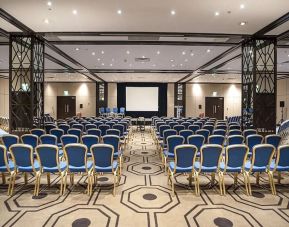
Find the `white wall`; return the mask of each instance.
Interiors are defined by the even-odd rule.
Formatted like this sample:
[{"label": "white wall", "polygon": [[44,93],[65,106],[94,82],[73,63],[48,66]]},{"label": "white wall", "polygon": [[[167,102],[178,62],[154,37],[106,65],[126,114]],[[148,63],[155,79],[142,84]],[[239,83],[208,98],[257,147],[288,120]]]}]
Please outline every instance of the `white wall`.
[{"label": "white wall", "polygon": [[9,80],[7,79],[0,79],[0,116],[9,117]]},{"label": "white wall", "polygon": [[117,83],[108,83],[108,107],[112,108],[111,109],[115,107],[117,107]]},{"label": "white wall", "polygon": [[[217,97],[224,97],[224,116],[232,116],[241,115],[241,88],[240,84],[186,84],[186,116],[198,116],[202,113],[205,113],[205,97],[213,97],[213,92],[217,92]],[[201,105],[203,109],[199,109],[199,105]]]},{"label": "white wall", "polygon": [[[45,101],[44,102],[44,109],[45,113],[49,113],[52,116],[56,118],[57,112],[57,96],[64,96],[64,91],[68,91],[69,96],[76,96],[76,113],[81,112],[83,116],[96,116],[96,83],[45,83],[44,90]],[[80,109],[80,104],[83,104],[83,108]]]},{"label": "white wall", "polygon": [[277,81],[277,106],[276,108],[277,122],[279,122],[281,118],[281,114],[280,101],[285,101],[284,113],[283,117],[284,119],[288,119],[289,117],[289,79],[283,79]]},{"label": "white wall", "polygon": [[169,117],[173,117],[174,115],[174,84],[172,83],[168,83],[167,92],[167,116]]}]

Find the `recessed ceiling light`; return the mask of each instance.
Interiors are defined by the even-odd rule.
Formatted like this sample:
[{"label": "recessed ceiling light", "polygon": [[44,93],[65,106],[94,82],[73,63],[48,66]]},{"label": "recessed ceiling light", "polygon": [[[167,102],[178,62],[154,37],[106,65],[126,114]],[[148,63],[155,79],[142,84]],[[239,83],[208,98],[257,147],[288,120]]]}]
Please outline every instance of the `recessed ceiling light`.
[{"label": "recessed ceiling light", "polygon": [[184,51],[183,50],[182,55],[185,55],[187,53]]},{"label": "recessed ceiling light", "polygon": [[171,15],[175,15],[176,14],[175,10],[171,10]]},{"label": "recessed ceiling light", "polygon": [[190,53],[190,56],[194,56],[194,53]]},{"label": "recessed ceiling light", "polygon": [[210,53],[212,51],[209,49],[207,49],[207,53]]},{"label": "recessed ceiling light", "polygon": [[174,59],[169,60],[172,62],[174,62]]},{"label": "recessed ceiling light", "polygon": [[129,64],[130,67],[132,67],[132,64]]},{"label": "recessed ceiling light", "polygon": [[188,62],[188,59],[185,59],[185,62]]},{"label": "recessed ceiling light", "polygon": [[48,1],[47,4],[48,6],[52,6],[52,2],[50,1]]},{"label": "recessed ceiling light", "polygon": [[97,60],[100,61],[102,59],[98,58]]},{"label": "recessed ceiling light", "polygon": [[125,52],[128,54],[130,54],[130,51],[128,50]]},{"label": "recessed ceiling light", "polygon": [[104,51],[102,49],[101,54],[104,54]]},{"label": "recessed ceiling light", "polygon": [[78,12],[77,11],[77,10],[74,9],[72,12],[75,16]]},{"label": "recessed ceiling light", "polygon": [[110,65],[111,66],[113,66],[112,62]]},{"label": "recessed ceiling light", "polygon": [[183,65],[181,62],[180,66],[182,67]]},{"label": "recessed ceiling light", "polygon": [[80,48],[75,48],[76,51],[80,50],[78,49]]},{"label": "recessed ceiling light", "polygon": [[104,63],[100,64],[103,66],[104,66]]},{"label": "recessed ceiling light", "polygon": [[49,24],[49,20],[48,19],[44,19],[44,23]]},{"label": "recessed ceiling light", "polygon": [[239,25],[242,26],[246,25],[248,23],[244,21],[242,22],[240,22]]},{"label": "recessed ceiling light", "polygon": [[114,62],[114,58],[112,58],[113,63]]},{"label": "recessed ceiling light", "polygon": [[145,58],[145,56],[142,56],[142,58]]},{"label": "recessed ceiling light", "polygon": [[92,52],[93,57],[95,54],[95,52]]},{"label": "recessed ceiling light", "polygon": [[158,56],[160,53],[160,51],[157,51]]},{"label": "recessed ceiling light", "polygon": [[173,67],[175,67],[174,63],[172,66]]},{"label": "recessed ceiling light", "polygon": [[215,12],[215,16],[219,16],[221,14],[219,12]]},{"label": "recessed ceiling light", "polygon": [[157,65],[155,64],[151,65],[154,67]]},{"label": "recessed ceiling light", "polygon": [[121,15],[122,14],[122,10],[118,9],[120,10],[117,10],[117,14]]},{"label": "recessed ceiling light", "polygon": [[245,7],[244,3],[243,5],[242,3],[240,6],[240,9],[244,9]]}]

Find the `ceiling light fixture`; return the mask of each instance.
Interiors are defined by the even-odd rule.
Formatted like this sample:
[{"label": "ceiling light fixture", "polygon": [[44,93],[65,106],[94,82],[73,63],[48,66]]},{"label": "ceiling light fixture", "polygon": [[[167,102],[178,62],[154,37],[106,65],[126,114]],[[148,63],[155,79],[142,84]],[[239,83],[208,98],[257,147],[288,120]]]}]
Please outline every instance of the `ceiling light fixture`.
[{"label": "ceiling light fixture", "polygon": [[173,67],[175,67],[174,63],[172,66]]},{"label": "ceiling light fixture", "polygon": [[110,64],[111,68],[113,65],[114,64]]},{"label": "ceiling light fixture", "polygon": [[242,3],[240,6],[240,9],[244,9],[245,7],[244,3],[243,5]]},{"label": "ceiling light fixture", "polygon": [[44,19],[44,23],[49,24],[49,20],[48,19]]},{"label": "ceiling light fixture", "polygon": [[180,66],[182,67],[183,65],[181,62]]},{"label": "ceiling light fixture", "polygon": [[95,54],[95,52],[92,52],[93,57]]},{"label": "ceiling light fixture", "polygon": [[77,15],[78,11],[77,13],[77,10],[74,9],[72,12],[74,15]]},{"label": "ceiling light fixture", "polygon": [[209,49],[207,49],[207,53],[210,53],[212,51]]},{"label": "ceiling light fixture", "polygon": [[104,51],[102,49],[101,54],[104,54]]},{"label": "ceiling light fixture", "polygon": [[215,12],[215,16],[219,16],[221,14],[219,12]]},{"label": "ceiling light fixture", "polygon": [[97,60],[100,61],[102,59],[98,58]]},{"label": "ceiling light fixture", "polygon": [[104,63],[100,64],[103,66],[104,66]]},{"label": "ceiling light fixture", "polygon": [[194,53],[191,53],[190,56],[194,56]]},{"label": "ceiling light fixture", "polygon": [[183,50],[182,55],[185,55],[187,53],[184,51]]},{"label": "ceiling light fixture", "polygon": [[80,48],[75,48],[76,51],[80,50],[78,49]]},{"label": "ceiling light fixture", "polygon": [[188,59],[185,59],[185,62],[188,62]]},{"label": "ceiling light fixture", "polygon": [[169,60],[172,62],[174,62],[174,59]]},{"label": "ceiling light fixture", "polygon": [[171,15],[175,15],[176,14],[175,10],[171,10]]},{"label": "ceiling light fixture", "polygon": [[125,52],[128,54],[130,54],[130,51],[128,50]]},{"label": "ceiling light fixture", "polygon": [[117,14],[121,15],[122,14],[122,10],[118,9],[120,10],[117,10]]},{"label": "ceiling light fixture", "polygon": [[240,22],[239,25],[242,26],[246,25],[248,23],[244,21],[242,22]]},{"label": "ceiling light fixture", "polygon": [[47,4],[48,6],[52,6],[52,2],[50,1],[48,1]]},{"label": "ceiling light fixture", "polygon": [[157,51],[158,56],[160,53],[160,51]]}]

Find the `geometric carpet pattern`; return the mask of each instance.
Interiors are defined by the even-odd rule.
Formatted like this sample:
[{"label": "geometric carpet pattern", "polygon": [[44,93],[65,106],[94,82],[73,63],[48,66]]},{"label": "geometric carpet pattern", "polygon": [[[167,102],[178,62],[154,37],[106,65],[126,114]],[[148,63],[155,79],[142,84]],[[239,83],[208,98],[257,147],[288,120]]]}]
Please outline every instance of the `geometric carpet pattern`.
[{"label": "geometric carpet pattern", "polygon": [[176,183],[175,187],[176,195],[172,198],[170,187],[167,183],[167,177],[164,173],[159,154],[149,132],[134,132],[125,152],[124,165],[120,184],[116,189],[116,197],[112,196],[112,180],[111,175],[103,175],[98,178],[98,186],[94,188],[91,196],[86,195],[87,176],[75,176],[75,183],[73,187],[68,184],[68,188],[64,196],[59,196],[59,186],[60,178],[56,175],[51,175],[51,187],[46,186],[46,176],[41,177],[41,190],[38,196],[33,196],[34,176],[30,175],[27,186],[23,184],[23,177],[18,176],[13,197],[7,197],[7,185],[0,185],[0,226],[71,226],[75,227],[94,226],[108,227],[112,226],[135,227],[171,227],[194,226],[222,226],[226,227],[235,226],[289,226],[289,175],[284,173],[281,186],[276,183],[277,196],[273,196],[269,188],[267,175],[260,175],[260,185],[255,186],[255,177],[251,175],[252,191],[252,196],[248,197],[245,193],[242,176],[239,176],[237,185],[233,184],[233,176],[226,174],[225,179],[227,192],[225,196],[220,196],[218,184],[211,185],[209,176],[200,175],[201,195],[195,196],[194,184],[189,188],[186,175],[180,174],[175,176]]}]

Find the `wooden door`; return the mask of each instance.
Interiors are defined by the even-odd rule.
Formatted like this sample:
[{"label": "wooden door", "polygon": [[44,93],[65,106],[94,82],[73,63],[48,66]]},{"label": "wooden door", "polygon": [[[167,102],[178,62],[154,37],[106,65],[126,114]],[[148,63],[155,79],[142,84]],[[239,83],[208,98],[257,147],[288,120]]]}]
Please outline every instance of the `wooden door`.
[{"label": "wooden door", "polygon": [[74,96],[57,96],[57,119],[64,119],[70,117],[72,117],[76,115],[76,97]]},{"label": "wooden door", "polygon": [[206,117],[215,118],[219,120],[223,120],[224,118],[224,98],[222,97],[206,97],[205,100],[205,115]]}]

